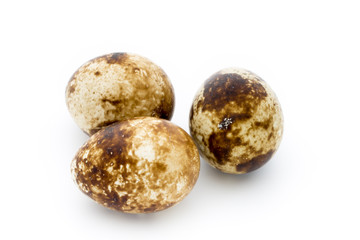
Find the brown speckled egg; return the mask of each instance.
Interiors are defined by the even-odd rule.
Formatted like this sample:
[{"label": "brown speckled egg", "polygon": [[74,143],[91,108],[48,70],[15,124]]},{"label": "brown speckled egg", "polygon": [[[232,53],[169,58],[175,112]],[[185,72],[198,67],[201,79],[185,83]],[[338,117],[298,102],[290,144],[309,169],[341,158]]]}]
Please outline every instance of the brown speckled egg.
[{"label": "brown speckled egg", "polygon": [[141,117],[116,123],[115,123],[97,132],[80,148],[72,162],[71,167],[72,176],[81,191],[103,206],[115,210],[131,213],[148,213],[165,209],[181,201],[192,189],[198,178],[200,166],[199,153],[191,137],[181,128],[164,119],[149,117]]},{"label": "brown speckled egg", "polygon": [[239,174],[246,173],[257,169],[262,166],[271,158],[278,148],[282,137],[283,129],[283,117],[281,108],[278,99],[267,83],[253,73],[243,69],[229,68],[220,71],[211,76],[200,89],[196,95],[191,108],[190,117],[190,132],[203,158],[208,161],[210,165],[226,173]]},{"label": "brown speckled egg", "polygon": [[82,130],[89,135],[92,135],[103,127],[115,122],[142,116],[151,116],[170,120],[173,114],[175,97],[172,85],[169,79],[163,70],[149,60],[138,55],[126,53],[113,53],[107,55],[101,56],[89,61],[83,65],[74,73],[69,82],[66,89],[66,103],[71,115]]}]

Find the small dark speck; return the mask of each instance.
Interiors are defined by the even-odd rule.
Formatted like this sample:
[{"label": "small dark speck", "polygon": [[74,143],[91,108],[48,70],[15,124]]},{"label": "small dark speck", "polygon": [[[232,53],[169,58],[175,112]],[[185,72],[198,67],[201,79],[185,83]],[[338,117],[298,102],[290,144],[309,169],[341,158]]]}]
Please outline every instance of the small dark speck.
[{"label": "small dark speck", "polygon": [[98,71],[97,71],[93,74],[96,76],[100,76],[102,74]]},{"label": "small dark speck", "polygon": [[74,92],[75,90],[75,86],[73,85],[72,84],[69,88],[69,92],[70,94]]},{"label": "small dark speck", "polygon": [[268,141],[269,140],[273,137],[273,132],[271,132],[268,137]]},{"label": "small dark speck", "polygon": [[93,168],[91,170],[92,173],[96,174],[99,170],[97,167],[93,166]]}]

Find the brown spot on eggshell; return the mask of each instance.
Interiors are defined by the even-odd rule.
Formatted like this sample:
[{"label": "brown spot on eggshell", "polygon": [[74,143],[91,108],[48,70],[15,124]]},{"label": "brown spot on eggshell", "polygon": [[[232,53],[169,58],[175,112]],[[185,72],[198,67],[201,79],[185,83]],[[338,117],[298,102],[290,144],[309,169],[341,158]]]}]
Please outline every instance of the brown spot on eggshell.
[{"label": "brown spot on eggshell", "polygon": [[74,181],[79,187],[81,191],[102,205],[111,209],[132,213],[147,213],[165,209],[179,202],[190,192],[197,180],[199,173],[200,164],[198,151],[192,139],[185,131],[166,120],[149,117],[142,117],[115,123],[93,134],[88,141],[78,152],[72,162],[71,170]]},{"label": "brown spot on eggshell", "polygon": [[105,57],[107,61],[107,63],[112,64],[117,64],[121,65],[126,59],[128,55],[125,53],[113,53],[111,54],[110,54]]},{"label": "brown spot on eggshell", "polygon": [[105,99],[101,99],[102,102],[105,103],[110,103],[112,105],[117,105],[123,102],[121,101],[123,100],[114,100],[103,98]]},{"label": "brown spot on eggshell", "polygon": [[249,161],[244,163],[237,164],[236,167],[236,171],[240,172],[241,173],[245,173],[256,170],[257,169],[264,165],[272,156],[274,152],[273,150],[269,150],[266,154],[259,155],[255,157]]},{"label": "brown spot on eggshell", "polygon": [[219,71],[210,77],[199,90],[194,99],[190,112],[190,132],[202,156],[214,167],[224,172],[236,174],[249,172],[257,169],[268,161],[278,148],[282,137],[283,127],[283,117],[280,105],[276,96],[266,82],[256,75],[249,71],[241,69],[230,68]]},{"label": "brown spot on eggshell", "polygon": [[251,108],[267,96],[267,92],[261,83],[256,82],[252,82],[238,74],[234,73],[225,73],[227,74],[216,73],[205,82],[203,94],[204,99],[202,103],[202,111],[211,110],[220,110],[224,108],[230,102],[243,106],[249,116],[251,112]]},{"label": "brown spot on eggshell", "polygon": [[71,85],[69,88],[69,94],[72,94],[75,90],[75,85]]},{"label": "brown spot on eggshell", "polygon": [[170,120],[172,117],[175,103],[174,91],[171,83],[168,77],[162,69],[147,59],[136,54],[124,53],[114,53],[102,56],[93,59],[83,65],[74,73],[69,82],[66,89],[66,104],[71,115],[80,128],[86,133],[90,135],[110,123],[129,119],[142,116],[149,116],[162,118]]}]

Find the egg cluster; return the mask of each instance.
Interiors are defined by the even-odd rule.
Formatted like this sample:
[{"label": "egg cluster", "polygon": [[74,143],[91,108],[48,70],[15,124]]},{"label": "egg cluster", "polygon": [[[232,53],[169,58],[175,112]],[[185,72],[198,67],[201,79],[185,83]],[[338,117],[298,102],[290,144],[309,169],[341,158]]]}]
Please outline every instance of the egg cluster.
[{"label": "egg cluster", "polygon": [[66,104],[71,115],[77,124],[90,138],[77,152],[71,163],[71,173],[74,181],[82,192],[100,204],[111,209],[129,213],[148,213],[163,210],[178,203],[189,194],[198,179],[200,167],[199,153],[210,165],[226,173],[239,174],[250,172],[260,167],[268,161],[279,147],[283,129],[283,117],[279,103],[274,93],[262,79],[249,71],[238,69],[225,69],[214,74],[206,81],[195,96],[190,113],[190,135],[170,121],[173,113],[175,100],[173,87],[168,77],[162,69],[147,59],[138,55],[126,53],[113,53],[92,59],[80,67],[72,76],[66,88]]}]

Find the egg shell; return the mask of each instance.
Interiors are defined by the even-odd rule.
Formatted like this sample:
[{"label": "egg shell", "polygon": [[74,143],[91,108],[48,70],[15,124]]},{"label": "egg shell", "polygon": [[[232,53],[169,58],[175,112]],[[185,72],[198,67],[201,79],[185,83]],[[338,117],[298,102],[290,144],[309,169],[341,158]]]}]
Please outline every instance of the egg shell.
[{"label": "egg shell", "polygon": [[111,209],[129,213],[149,213],[165,209],[178,203],[191,191],[198,178],[200,167],[200,160],[198,151],[191,137],[181,128],[166,120],[150,117],[141,117],[113,124],[97,132],[80,148],[71,164],[71,171],[74,181],[82,192],[100,204]]},{"label": "egg shell", "polygon": [[172,118],[175,101],[174,91],[171,83],[165,72],[158,66],[149,60],[139,55],[127,53],[111,53],[91,60],[80,67],[72,76],[66,88],[66,104],[71,115],[79,127],[88,135],[92,135],[103,127],[111,124],[115,122],[142,116],[148,116],[157,117],[169,120]]},{"label": "egg shell", "polygon": [[258,76],[251,72],[243,69],[235,68],[229,68],[217,72],[207,79],[196,95],[193,102],[190,113],[190,132],[199,150],[202,157],[212,166],[224,172],[234,174],[240,174],[254,171],[262,166],[274,155],[280,144],[283,132],[283,116],[280,104],[275,94],[268,84]]}]

